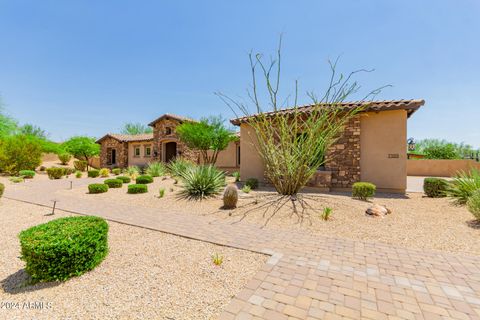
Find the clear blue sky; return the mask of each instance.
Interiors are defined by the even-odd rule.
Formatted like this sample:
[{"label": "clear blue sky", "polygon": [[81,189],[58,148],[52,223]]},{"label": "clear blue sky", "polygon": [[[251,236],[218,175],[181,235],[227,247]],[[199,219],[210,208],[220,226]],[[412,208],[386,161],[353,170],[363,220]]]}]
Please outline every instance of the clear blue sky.
[{"label": "clear blue sky", "polygon": [[[327,60],[342,55],[340,70],[346,72],[360,68],[376,68],[375,72],[358,78],[365,91],[386,84],[393,84],[377,98],[384,99],[424,98],[427,104],[409,120],[409,135],[418,138],[433,137],[465,142],[480,147],[480,0],[394,1],[285,1],[156,1],[88,0],[50,1],[0,0],[0,93],[9,113],[23,123],[34,123],[48,131],[56,141],[78,134],[87,134],[98,137],[107,132],[115,132],[127,121],[147,123],[164,113],[173,113],[199,118],[206,115],[221,114],[228,118],[233,115],[213,93],[218,90],[231,95],[244,95],[250,79],[247,53],[252,49],[266,53],[273,53],[280,33],[284,34],[283,67],[283,82],[287,91],[295,79],[299,79],[301,92],[308,90],[323,91],[329,74]],[[299,102],[310,102],[303,94]]]}]

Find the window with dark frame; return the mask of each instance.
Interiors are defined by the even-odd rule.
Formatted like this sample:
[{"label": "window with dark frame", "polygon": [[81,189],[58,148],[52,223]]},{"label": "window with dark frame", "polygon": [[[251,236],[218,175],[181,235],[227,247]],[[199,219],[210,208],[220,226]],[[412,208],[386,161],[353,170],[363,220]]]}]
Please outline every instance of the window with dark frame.
[{"label": "window with dark frame", "polygon": [[151,157],[151,147],[152,146],[148,145],[146,147],[145,145],[144,156],[147,157]]},{"label": "window with dark frame", "polygon": [[134,146],[134,156],[136,157],[140,157],[140,146]]},{"label": "window with dark frame", "polygon": [[166,135],[168,135],[172,134],[172,128],[168,127],[166,129]]}]

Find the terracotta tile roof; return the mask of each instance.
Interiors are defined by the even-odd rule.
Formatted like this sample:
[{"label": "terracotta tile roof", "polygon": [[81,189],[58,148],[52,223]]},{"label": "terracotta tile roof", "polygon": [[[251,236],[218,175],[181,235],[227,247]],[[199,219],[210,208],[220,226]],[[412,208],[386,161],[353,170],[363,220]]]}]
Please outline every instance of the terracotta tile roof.
[{"label": "terracotta tile roof", "polygon": [[196,120],[186,117],[168,113],[166,113],[148,124],[149,126],[153,126],[159,121],[163,119],[168,119],[170,118],[181,122],[188,121],[192,122],[196,122]]},{"label": "terracotta tile roof", "polygon": [[110,137],[119,141],[124,142],[142,141],[146,141],[153,140],[153,133],[141,134],[134,135],[120,134],[115,134],[109,133],[104,136],[95,142],[99,143],[103,140],[108,137]]},{"label": "terracotta tile roof", "polygon": [[[364,106],[363,112],[374,111],[404,110],[406,110],[408,117],[421,107],[426,102],[423,100],[416,99],[418,100],[395,100],[373,101],[345,102],[335,105],[341,108],[345,108],[346,110],[360,107]],[[235,125],[239,125],[256,116],[255,113],[254,115],[236,118],[229,121]],[[284,109],[274,112],[266,112],[265,114],[269,115],[280,114],[286,114],[293,113],[295,109],[293,108],[287,108],[289,109]],[[307,113],[311,111],[314,106],[312,105],[305,105],[297,107],[297,111],[303,113]],[[332,105],[327,104],[323,104],[322,107],[331,107]]]}]

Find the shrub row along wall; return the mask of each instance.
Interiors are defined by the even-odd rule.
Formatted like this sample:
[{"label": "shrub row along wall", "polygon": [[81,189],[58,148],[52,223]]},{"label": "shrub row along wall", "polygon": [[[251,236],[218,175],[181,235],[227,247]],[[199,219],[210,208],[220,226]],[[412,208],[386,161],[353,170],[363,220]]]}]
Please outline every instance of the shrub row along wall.
[{"label": "shrub row along wall", "polygon": [[480,170],[480,163],[473,160],[434,160],[426,159],[424,160],[407,160],[407,175],[412,176],[428,176],[447,177],[451,177],[455,175],[458,171],[469,171],[473,168]]}]

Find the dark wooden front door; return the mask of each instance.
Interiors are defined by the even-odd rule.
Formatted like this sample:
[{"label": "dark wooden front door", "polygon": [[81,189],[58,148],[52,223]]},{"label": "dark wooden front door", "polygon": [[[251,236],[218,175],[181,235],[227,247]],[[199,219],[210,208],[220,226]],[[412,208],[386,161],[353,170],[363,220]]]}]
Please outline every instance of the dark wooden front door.
[{"label": "dark wooden front door", "polygon": [[177,143],[175,142],[169,142],[165,144],[165,162],[169,162],[175,158],[177,153]]},{"label": "dark wooden front door", "polygon": [[111,163],[112,165],[116,165],[116,149],[112,149],[111,152]]}]

